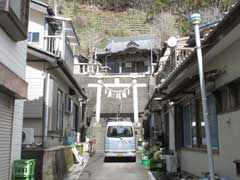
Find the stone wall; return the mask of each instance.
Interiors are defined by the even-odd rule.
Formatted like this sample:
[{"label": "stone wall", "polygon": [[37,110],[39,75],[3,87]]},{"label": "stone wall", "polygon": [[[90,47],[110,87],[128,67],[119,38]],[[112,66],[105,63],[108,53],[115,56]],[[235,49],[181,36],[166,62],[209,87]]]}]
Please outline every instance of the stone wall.
[{"label": "stone wall", "polygon": [[69,168],[74,164],[74,159],[71,147],[65,146],[61,147],[60,147],[49,149],[44,149],[46,150],[40,149],[35,149],[23,150],[22,155],[22,159],[35,159],[37,160],[36,167],[36,174],[35,179],[38,180],[62,180],[67,173]]}]

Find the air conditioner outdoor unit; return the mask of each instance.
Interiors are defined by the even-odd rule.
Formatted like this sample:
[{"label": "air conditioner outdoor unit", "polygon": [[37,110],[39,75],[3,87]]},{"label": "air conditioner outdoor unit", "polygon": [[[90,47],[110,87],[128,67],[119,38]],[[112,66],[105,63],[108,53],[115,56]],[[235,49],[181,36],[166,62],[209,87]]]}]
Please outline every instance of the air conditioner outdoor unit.
[{"label": "air conditioner outdoor unit", "polygon": [[29,145],[29,144],[33,144],[35,142],[34,137],[34,129],[32,128],[23,128],[22,135],[22,144]]},{"label": "air conditioner outdoor unit", "polygon": [[166,168],[168,173],[176,173],[177,171],[177,161],[175,156],[173,155],[166,155]]}]

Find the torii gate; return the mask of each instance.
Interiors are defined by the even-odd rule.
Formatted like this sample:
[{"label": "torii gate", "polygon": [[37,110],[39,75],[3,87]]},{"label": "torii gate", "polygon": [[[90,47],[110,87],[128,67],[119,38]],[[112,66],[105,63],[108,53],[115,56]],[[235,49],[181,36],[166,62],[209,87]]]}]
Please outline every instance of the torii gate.
[{"label": "torii gate", "polygon": [[[134,122],[138,127],[139,125],[138,108],[138,88],[145,87],[147,87],[147,85],[143,83],[142,84],[138,84],[137,82],[137,78],[132,78],[132,83],[121,83],[119,82],[119,78],[115,78],[115,83],[108,84],[104,84],[105,87],[112,88],[128,88],[132,86],[133,92],[133,98],[134,116]],[[98,82],[93,84],[88,84],[88,88],[89,87],[97,88],[96,107],[96,123],[98,124],[100,121],[101,102],[101,97],[103,85],[102,87],[102,78],[99,78]]]}]

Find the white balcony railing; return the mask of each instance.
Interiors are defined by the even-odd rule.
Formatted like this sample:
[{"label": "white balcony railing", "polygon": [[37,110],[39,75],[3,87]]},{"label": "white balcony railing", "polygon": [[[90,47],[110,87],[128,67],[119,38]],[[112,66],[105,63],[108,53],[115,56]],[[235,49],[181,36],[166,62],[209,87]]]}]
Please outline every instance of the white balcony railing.
[{"label": "white balcony railing", "polygon": [[62,53],[63,46],[62,45],[62,36],[45,36],[44,39],[44,50],[52,54],[53,54],[58,57],[61,57]]},{"label": "white balcony railing", "polygon": [[74,61],[74,56],[72,51],[66,40],[63,41],[63,37],[61,36],[45,36],[44,39],[44,50],[58,57],[62,60],[67,64],[68,68],[70,68],[71,72],[73,71]]},{"label": "white balcony railing", "polygon": [[91,74],[104,73],[103,68],[101,65],[102,64],[94,63],[75,63],[74,66],[74,73],[77,74]]}]

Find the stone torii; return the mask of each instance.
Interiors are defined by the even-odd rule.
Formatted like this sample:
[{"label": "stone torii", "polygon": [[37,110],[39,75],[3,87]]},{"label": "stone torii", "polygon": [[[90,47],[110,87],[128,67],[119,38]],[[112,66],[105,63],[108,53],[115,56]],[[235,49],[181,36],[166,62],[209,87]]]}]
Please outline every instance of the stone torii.
[{"label": "stone torii", "polygon": [[[108,88],[127,88],[132,86],[133,94],[133,99],[134,117],[134,121],[135,125],[139,126],[138,108],[138,88],[146,87],[148,86],[144,83],[138,84],[137,82],[137,78],[132,78],[132,83],[120,83],[119,80],[120,80],[119,78],[115,78],[115,82],[113,83],[105,84],[104,82],[104,86]],[[101,102],[101,97],[103,85],[102,80],[102,78],[99,78],[97,82],[97,83],[88,84],[88,87],[93,88],[97,88],[96,106],[96,123],[99,124],[100,120]]]}]

